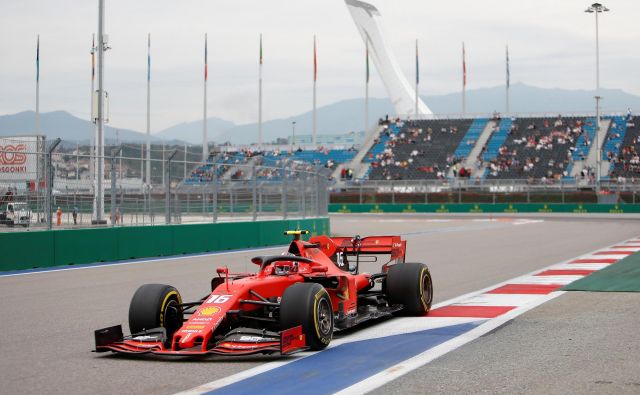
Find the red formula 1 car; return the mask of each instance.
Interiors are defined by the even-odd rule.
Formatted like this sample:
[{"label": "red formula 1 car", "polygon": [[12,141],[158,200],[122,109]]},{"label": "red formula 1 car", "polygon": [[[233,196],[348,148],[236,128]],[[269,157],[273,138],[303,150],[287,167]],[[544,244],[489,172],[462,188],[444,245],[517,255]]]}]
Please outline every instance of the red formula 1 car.
[{"label": "red formula 1 car", "polygon": [[[95,331],[96,352],[109,351],[134,354],[149,353],[167,355],[194,355],[209,354],[242,355],[258,353],[276,353],[287,354],[308,349],[321,350],[329,344],[335,331],[350,328],[365,321],[397,313],[424,316],[430,309],[433,295],[431,275],[426,265],[419,263],[404,263],[406,244],[399,236],[339,237],[316,236],[305,242],[299,238],[308,231],[285,231],[294,238],[285,254],[274,256],[262,256],[251,259],[260,268],[256,274],[231,274],[226,266],[218,268],[216,277],[211,280],[211,293],[198,301],[185,303],[176,289],[168,285],[150,284],[141,286],[132,297],[129,312],[129,325],[132,335],[124,337],[121,325]],[[381,256],[384,260],[380,273],[373,274],[359,273],[360,263],[377,261]]]}]

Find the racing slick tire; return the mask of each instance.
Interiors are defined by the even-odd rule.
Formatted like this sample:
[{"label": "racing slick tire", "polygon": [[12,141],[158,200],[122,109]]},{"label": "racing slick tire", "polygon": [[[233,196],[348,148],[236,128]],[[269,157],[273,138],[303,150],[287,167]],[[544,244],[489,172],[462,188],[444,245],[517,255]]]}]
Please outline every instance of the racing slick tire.
[{"label": "racing slick tire", "polygon": [[129,313],[129,326],[132,334],[138,333],[142,331],[160,327],[165,328],[168,342],[172,340],[173,335],[183,324],[183,314],[182,310],[178,305],[182,303],[181,294],[173,287],[168,285],[158,284],[146,284],[139,287],[133,296],[130,304]]},{"label": "racing slick tire", "polygon": [[390,304],[403,304],[403,313],[408,315],[419,316],[427,314],[431,307],[433,296],[433,289],[431,276],[428,268],[425,264],[419,263],[399,263],[390,267],[386,278],[386,293]]},{"label": "racing slick tire", "polygon": [[280,322],[282,331],[288,329],[301,325],[306,337],[306,344],[313,350],[322,350],[328,346],[332,338],[334,326],[333,311],[331,300],[325,288],[316,283],[297,283],[288,287],[283,294],[280,305]]}]

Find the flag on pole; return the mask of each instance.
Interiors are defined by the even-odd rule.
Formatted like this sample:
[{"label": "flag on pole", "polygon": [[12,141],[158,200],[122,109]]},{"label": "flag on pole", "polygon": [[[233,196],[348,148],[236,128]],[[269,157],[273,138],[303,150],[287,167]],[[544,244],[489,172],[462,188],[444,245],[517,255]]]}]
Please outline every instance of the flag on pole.
[{"label": "flag on pole", "polygon": [[506,47],[506,85],[508,89],[510,86],[510,74],[509,57],[508,44]]},{"label": "flag on pole", "polygon": [[148,64],[147,80],[150,81],[150,68],[151,64],[150,53],[150,32],[148,35],[148,57],[147,62]]},{"label": "flag on pole", "polygon": [[416,85],[420,84],[419,83],[419,61],[418,44],[418,40],[416,40]]},{"label": "flag on pole", "polygon": [[262,38],[262,34],[260,34],[260,45],[259,60],[259,64],[262,65],[263,63],[263,55]]},{"label": "flag on pole", "polygon": [[463,41],[462,47],[462,51],[463,65],[462,63],[463,69],[463,87],[466,87],[467,83],[467,78],[466,59],[465,46]]},{"label": "flag on pole", "polygon": [[36,64],[36,81],[39,81],[39,71],[40,67],[39,56],[39,34],[37,37],[37,45]]},{"label": "flag on pole", "polygon": [[95,43],[95,34],[93,34],[91,51],[92,67],[92,72],[91,77],[92,75],[92,81],[95,80],[95,52],[96,48]]},{"label": "flag on pole", "polygon": [[314,81],[318,80],[317,79],[317,60],[316,41],[316,37],[314,34]]},{"label": "flag on pole", "polygon": [[207,81],[208,77],[207,55],[207,34],[205,34],[205,39],[204,58],[204,80]]},{"label": "flag on pole", "polygon": [[368,84],[370,77],[369,58],[369,53],[368,40],[366,42],[366,81]]}]

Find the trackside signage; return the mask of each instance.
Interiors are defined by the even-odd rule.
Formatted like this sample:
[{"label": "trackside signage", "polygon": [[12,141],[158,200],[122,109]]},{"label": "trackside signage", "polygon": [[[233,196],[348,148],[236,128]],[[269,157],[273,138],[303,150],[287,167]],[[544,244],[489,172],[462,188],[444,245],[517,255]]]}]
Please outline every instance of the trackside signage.
[{"label": "trackside signage", "polygon": [[0,180],[33,180],[37,178],[37,155],[33,153],[37,152],[37,137],[6,137],[0,138]]}]

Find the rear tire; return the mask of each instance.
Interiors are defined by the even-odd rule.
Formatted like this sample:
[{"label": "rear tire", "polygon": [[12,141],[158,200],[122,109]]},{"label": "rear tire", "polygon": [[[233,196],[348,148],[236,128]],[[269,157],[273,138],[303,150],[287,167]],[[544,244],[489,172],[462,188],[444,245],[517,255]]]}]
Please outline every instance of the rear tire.
[{"label": "rear tire", "polygon": [[280,321],[282,330],[289,329],[301,325],[306,337],[306,344],[313,350],[321,350],[327,347],[332,338],[334,321],[333,320],[333,310],[330,298],[325,288],[316,283],[296,283],[287,288],[282,297],[280,305]]},{"label": "rear tire", "polygon": [[403,312],[408,315],[417,316],[421,316],[427,314],[431,307],[433,296],[433,289],[431,276],[428,267],[421,263],[399,263],[390,267],[386,279],[386,293],[390,304],[402,304],[404,307]]},{"label": "rear tire", "polygon": [[165,328],[168,342],[172,339],[173,335],[183,324],[183,314],[181,309],[178,305],[182,303],[181,297],[178,291],[172,286],[160,284],[145,284],[138,288],[131,300],[129,311],[129,326],[132,334],[151,329],[160,327]]}]

